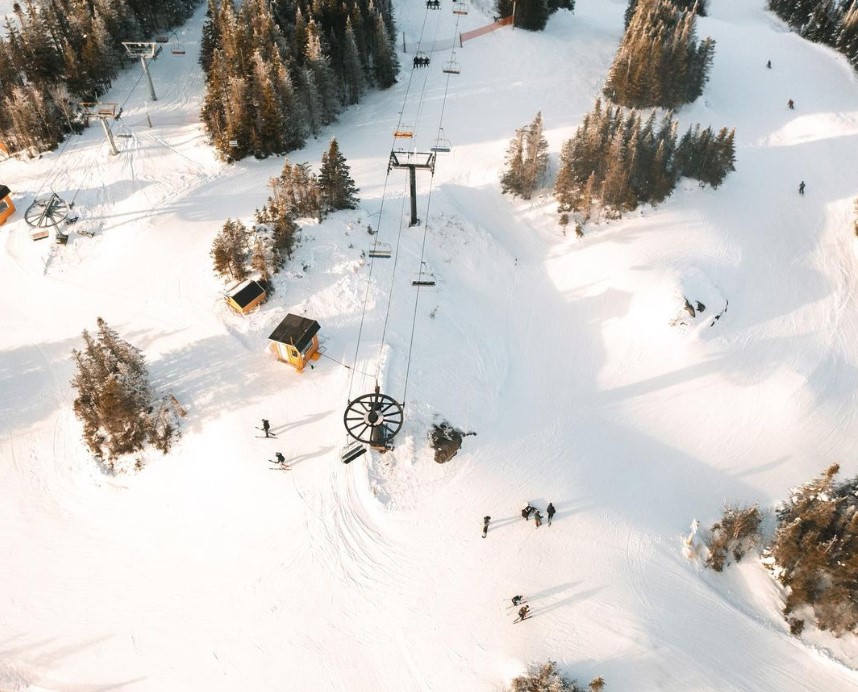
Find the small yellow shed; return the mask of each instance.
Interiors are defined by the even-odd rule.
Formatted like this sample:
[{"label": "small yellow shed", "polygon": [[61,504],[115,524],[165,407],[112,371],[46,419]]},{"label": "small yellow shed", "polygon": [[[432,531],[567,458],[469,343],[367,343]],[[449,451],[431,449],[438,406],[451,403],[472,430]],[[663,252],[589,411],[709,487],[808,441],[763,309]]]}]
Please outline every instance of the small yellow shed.
[{"label": "small yellow shed", "polygon": [[266,288],[260,282],[250,279],[239,284],[226,295],[227,304],[234,310],[242,314],[245,314],[266,300],[267,296]]},{"label": "small yellow shed", "polygon": [[0,226],[15,212],[15,207],[11,199],[10,189],[7,186],[0,184]]},{"label": "small yellow shed", "polygon": [[310,360],[316,360],[320,357],[318,335],[321,326],[314,320],[289,313],[270,335],[271,349],[277,356],[280,361],[290,363],[300,372]]}]

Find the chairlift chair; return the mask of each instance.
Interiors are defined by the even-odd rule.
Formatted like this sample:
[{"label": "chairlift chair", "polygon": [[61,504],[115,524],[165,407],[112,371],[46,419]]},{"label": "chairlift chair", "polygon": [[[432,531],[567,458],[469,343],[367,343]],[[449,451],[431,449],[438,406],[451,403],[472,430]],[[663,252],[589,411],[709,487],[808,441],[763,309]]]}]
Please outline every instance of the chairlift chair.
[{"label": "chairlift chair", "polygon": [[414,135],[413,127],[409,125],[401,125],[394,131],[393,135],[395,139],[412,139]]},{"label": "chairlift chair", "polygon": [[452,10],[453,14],[462,15],[468,15],[468,9],[466,3],[463,1],[454,1],[452,4]]},{"label": "chairlift chair", "polygon": [[450,61],[446,63],[443,68],[443,72],[449,74],[459,74],[461,70],[459,63],[455,60],[455,52]]},{"label": "chairlift chair", "polygon": [[174,40],[172,44],[171,51],[172,55],[184,55],[186,52],[183,44],[179,42],[178,35],[174,32],[173,34]]},{"label": "chairlift chair", "polygon": [[372,258],[390,258],[392,255],[392,249],[390,243],[385,243],[375,242],[370,248],[367,255]]},{"label": "chairlift chair", "polygon": [[444,132],[442,127],[439,130],[439,135],[434,144],[430,147],[431,151],[438,153],[449,153],[451,150],[451,141],[443,136]]},{"label": "chairlift chair", "polygon": [[163,44],[169,42],[169,37],[166,35],[157,35],[155,38],[155,42]]},{"label": "chairlift chair", "polygon": [[427,0],[426,3],[426,7],[431,10],[440,10],[440,0]]},{"label": "chairlift chair", "polygon": [[364,444],[357,440],[352,440],[350,443],[346,444],[341,453],[341,459],[342,463],[347,464],[365,454],[367,450]]},{"label": "chairlift chair", "polygon": [[436,286],[436,282],[435,275],[427,268],[425,260],[421,264],[421,269],[412,281],[412,286],[421,287],[432,287]]}]

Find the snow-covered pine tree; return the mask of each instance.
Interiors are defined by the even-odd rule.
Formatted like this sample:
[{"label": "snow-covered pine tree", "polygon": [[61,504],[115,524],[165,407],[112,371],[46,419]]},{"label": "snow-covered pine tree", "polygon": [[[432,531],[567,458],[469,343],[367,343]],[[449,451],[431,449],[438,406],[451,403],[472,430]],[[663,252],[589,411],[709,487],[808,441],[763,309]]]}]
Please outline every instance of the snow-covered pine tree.
[{"label": "snow-covered pine tree", "polygon": [[509,192],[515,195],[521,195],[525,165],[524,152],[525,147],[526,127],[523,127],[516,130],[515,135],[511,140],[508,146],[505,159],[505,168],[501,178],[501,186],[503,194]]},{"label": "snow-covered pine tree", "polygon": [[391,86],[396,83],[396,78],[399,67],[399,62],[381,13],[376,12],[374,18],[374,25],[372,45],[373,47],[372,54],[373,76],[378,87],[383,89]]},{"label": "snow-covered pine tree", "polygon": [[96,458],[112,469],[119,456],[138,452],[148,441],[165,453],[179,428],[168,411],[154,402],[144,358],[140,351],[123,340],[99,317],[95,336],[84,330],[84,349],[72,351],[77,368],[72,383],[78,393],[73,405],[75,413],[83,425],[84,441]]},{"label": "snow-covered pine tree", "polygon": [[548,144],[544,134],[542,115],[539,111],[527,129],[525,140],[525,161],[522,196],[526,199],[530,199],[535,191],[543,184],[548,165]]},{"label": "snow-covered pine tree", "polygon": [[343,54],[344,97],[343,102],[348,105],[357,104],[366,86],[363,68],[355,39],[354,31],[352,27],[351,18],[347,18]]},{"label": "snow-covered pine tree", "polygon": [[332,138],[329,145],[328,151],[323,154],[318,182],[324,211],[334,211],[342,209],[354,209],[359,201],[355,184],[350,174],[350,169],[344,157],[339,148],[336,138]]},{"label": "snow-covered pine tree", "polygon": [[212,258],[214,271],[221,276],[236,281],[240,281],[246,278],[247,274],[246,265],[248,257],[248,230],[240,220],[227,219],[218,235],[214,239],[210,253]]}]

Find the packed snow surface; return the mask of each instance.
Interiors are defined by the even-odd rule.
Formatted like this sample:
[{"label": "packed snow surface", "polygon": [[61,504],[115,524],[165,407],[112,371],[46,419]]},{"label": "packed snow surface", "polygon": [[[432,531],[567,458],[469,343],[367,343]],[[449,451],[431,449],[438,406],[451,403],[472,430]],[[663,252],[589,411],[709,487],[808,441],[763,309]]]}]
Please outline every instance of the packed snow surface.
[{"label": "packed snow surface", "polygon": [[[694,517],[709,526],[726,500],[772,507],[791,488],[839,461],[845,477],[858,473],[858,328],[851,206],[858,191],[858,80],[842,56],[796,37],[757,0],[713,0],[697,31],[717,41],[715,63],[703,97],[677,114],[682,123],[736,127],[737,169],[717,191],[684,180],[666,204],[587,228],[583,240],[560,232],[549,191],[527,203],[500,195],[498,179],[509,137],[542,110],[555,168],[559,149],[593,105],[622,32],[625,0],[578,0],[576,13],[557,12],[542,33],[503,29],[456,48],[461,75],[441,72],[449,53],[433,52],[430,68],[412,71],[408,54],[397,86],[368,96],[290,160],[317,165],[331,135],[337,137],[360,189],[361,209],[303,223],[302,240],[269,301],[245,318],[228,312],[207,253],[226,217],[251,220],[283,158],[224,165],[207,145],[198,119],[204,80],[196,59],[205,7],[179,32],[188,54],[163,54],[151,64],[156,103],[132,65],[105,98],[125,106],[113,157],[96,125],[40,159],[0,161],[0,182],[9,186],[20,211],[0,230],[0,273],[6,285],[0,320],[0,685],[5,692],[104,690],[497,690],[530,661],[552,659],[582,683],[602,674],[609,690],[828,691],[858,689],[856,643],[815,632],[792,638],[781,616],[779,587],[753,557],[718,576],[684,559],[681,541]],[[72,408],[72,350],[100,316],[146,354],[155,387],[175,395],[188,412],[182,439],[168,456],[149,454],[143,471],[107,475],[86,452]],[[405,422],[394,451],[340,464],[347,399],[372,391],[376,374],[384,392],[405,402]],[[420,227],[407,228],[406,174],[385,168],[399,118],[415,127],[418,148],[430,147],[441,124],[454,150],[439,157],[434,177],[418,172]],[[319,320],[325,356],[300,374],[266,352],[268,334],[289,311]],[[32,241],[22,213],[35,195],[52,189],[74,204],[80,218],[66,246]],[[398,3],[397,20],[406,40],[454,44],[457,17],[443,0],[441,12],[426,12],[422,2]],[[438,466],[426,441],[431,424],[442,420],[475,433],[451,462]],[[397,259],[367,263],[368,224],[398,249]],[[518,514],[523,502],[558,507],[552,526],[537,529]],[[517,593],[527,594],[535,617],[516,626],[506,604]],[[708,306],[699,321],[674,325],[685,295]],[[425,265],[438,279],[435,290],[413,289],[425,233]],[[477,28],[491,19],[473,7],[457,30]],[[291,472],[271,471],[276,450],[293,461]],[[266,441],[254,427],[267,417],[279,437]],[[708,301],[730,307],[712,326]],[[486,539],[480,537],[484,514],[493,517]]]}]

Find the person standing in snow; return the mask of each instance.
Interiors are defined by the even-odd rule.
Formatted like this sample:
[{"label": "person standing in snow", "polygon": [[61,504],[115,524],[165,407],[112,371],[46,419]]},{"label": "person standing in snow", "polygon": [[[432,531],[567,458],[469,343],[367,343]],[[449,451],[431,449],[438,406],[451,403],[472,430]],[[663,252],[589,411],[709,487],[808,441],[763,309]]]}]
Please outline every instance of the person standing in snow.
[{"label": "person standing in snow", "polygon": [[788,108],[790,109],[794,109],[794,103],[792,99],[789,99],[788,102]]},{"label": "person standing in snow", "polygon": [[548,526],[551,526],[552,520],[553,517],[556,512],[556,511],[552,503],[549,503],[548,507],[547,508]]},{"label": "person standing in snow", "polygon": [[267,438],[269,438],[270,434],[270,424],[268,420],[266,419],[262,419],[262,430],[264,431],[266,439]]},{"label": "person standing in snow", "polygon": [[535,522],[537,528],[541,526],[542,520],[542,516],[541,514],[537,509],[534,514]]},{"label": "person standing in snow", "polygon": [[490,516],[485,516],[484,519],[483,530],[482,537],[485,538],[487,534],[488,529],[491,518]]},{"label": "person standing in snow", "polygon": [[802,181],[801,182],[798,189],[800,195],[804,195],[805,187],[805,183],[806,182]]},{"label": "person standing in snow", "polygon": [[521,512],[522,516],[525,520],[529,520],[530,515],[535,509],[528,502]]},{"label": "person standing in snow", "polygon": [[768,60],[766,64],[766,66],[769,70],[770,69],[772,68],[771,60]]}]

